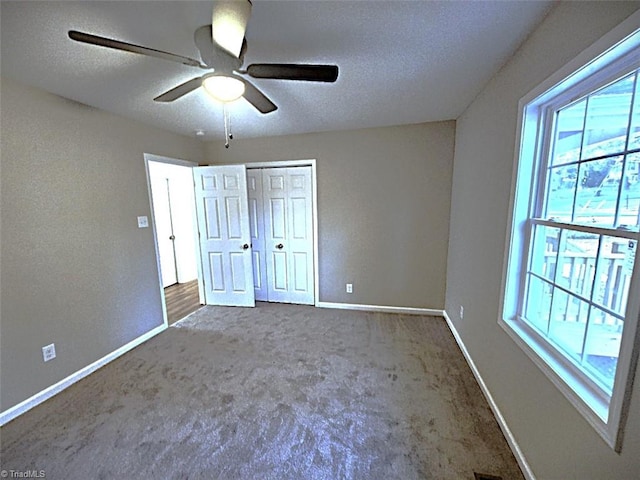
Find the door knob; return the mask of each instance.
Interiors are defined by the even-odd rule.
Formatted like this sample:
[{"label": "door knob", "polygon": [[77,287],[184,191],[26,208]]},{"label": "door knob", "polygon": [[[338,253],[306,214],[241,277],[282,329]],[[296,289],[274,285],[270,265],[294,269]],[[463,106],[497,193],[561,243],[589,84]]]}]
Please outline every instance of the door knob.
[{"label": "door knob", "polygon": [[278,245],[277,243],[276,248],[280,250],[281,249],[283,248],[283,244],[281,243],[279,244]]},{"label": "door knob", "polygon": [[168,238],[173,241],[174,239],[175,241],[175,236],[173,235],[172,235]]},{"label": "door knob", "polygon": [[245,243],[245,244],[242,245],[242,249],[245,250],[247,250],[249,247],[249,245]]}]

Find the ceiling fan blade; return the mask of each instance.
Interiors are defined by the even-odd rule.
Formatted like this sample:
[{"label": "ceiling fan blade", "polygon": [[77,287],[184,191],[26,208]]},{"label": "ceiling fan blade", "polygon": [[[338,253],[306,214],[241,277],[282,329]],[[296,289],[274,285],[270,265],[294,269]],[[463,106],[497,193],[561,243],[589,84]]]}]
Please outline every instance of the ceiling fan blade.
[{"label": "ceiling fan blade", "polygon": [[212,40],[211,25],[204,25],[195,30],[194,35],[194,41],[200,53],[201,58],[204,63],[211,66],[215,64],[214,45]]},{"label": "ceiling fan blade", "polygon": [[180,63],[186,65],[208,69],[208,67],[195,59],[141,46],[81,32],[70,30],[68,33],[69,38],[76,41],[93,45],[100,46],[133,53],[149,56]]},{"label": "ceiling fan blade", "polygon": [[171,102],[187,94],[200,87],[202,84],[204,77],[196,77],[184,83],[179,85],[153,99],[158,102]]},{"label": "ceiling fan blade", "polygon": [[336,82],[339,70],[337,65],[321,65],[299,64],[253,64],[248,66],[246,73],[255,78],[261,78],[291,80],[324,82]]},{"label": "ceiling fan blade", "polygon": [[245,91],[243,95],[244,98],[263,114],[269,113],[275,111],[278,107],[270,100],[256,87],[251,83],[246,80],[241,78],[245,85]]},{"label": "ceiling fan blade", "polygon": [[212,35],[213,41],[226,51],[238,59],[241,53],[244,38],[251,11],[252,5],[250,0],[232,0],[230,1],[216,1],[214,4],[212,18]]}]

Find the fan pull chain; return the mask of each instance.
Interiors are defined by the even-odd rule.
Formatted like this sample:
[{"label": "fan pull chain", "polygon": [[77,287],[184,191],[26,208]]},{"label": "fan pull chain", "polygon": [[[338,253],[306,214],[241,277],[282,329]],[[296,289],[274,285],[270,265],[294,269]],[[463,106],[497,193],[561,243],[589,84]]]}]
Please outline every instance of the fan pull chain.
[{"label": "fan pull chain", "polygon": [[231,132],[231,123],[230,114],[227,109],[226,104],[223,104],[224,130],[225,128],[225,148],[229,148],[229,142],[233,139],[233,135]]}]

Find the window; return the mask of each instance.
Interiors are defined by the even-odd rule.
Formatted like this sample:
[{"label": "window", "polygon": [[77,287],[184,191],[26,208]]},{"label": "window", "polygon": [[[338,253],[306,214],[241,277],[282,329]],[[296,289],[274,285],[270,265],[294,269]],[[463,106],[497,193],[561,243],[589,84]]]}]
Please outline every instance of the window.
[{"label": "window", "polygon": [[545,90],[545,84],[521,101],[521,134],[514,187],[513,217],[505,278],[503,327],[589,421],[613,448],[619,451],[621,438],[620,425],[626,407],[625,392],[634,371],[633,352],[639,313],[638,291],[640,284],[636,259],[640,223],[640,30],[573,72]]}]

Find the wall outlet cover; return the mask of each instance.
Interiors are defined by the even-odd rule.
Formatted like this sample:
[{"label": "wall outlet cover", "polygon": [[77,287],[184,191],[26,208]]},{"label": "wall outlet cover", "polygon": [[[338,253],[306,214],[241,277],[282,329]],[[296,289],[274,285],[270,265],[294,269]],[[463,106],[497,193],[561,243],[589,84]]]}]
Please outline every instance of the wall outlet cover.
[{"label": "wall outlet cover", "polygon": [[50,361],[56,357],[55,344],[52,343],[52,344],[42,347],[43,359],[46,362]]}]

